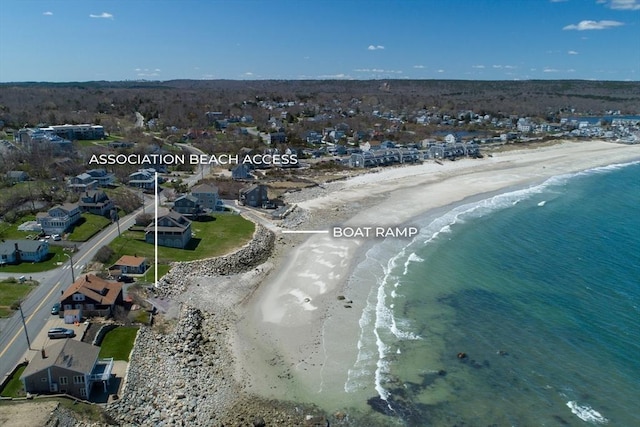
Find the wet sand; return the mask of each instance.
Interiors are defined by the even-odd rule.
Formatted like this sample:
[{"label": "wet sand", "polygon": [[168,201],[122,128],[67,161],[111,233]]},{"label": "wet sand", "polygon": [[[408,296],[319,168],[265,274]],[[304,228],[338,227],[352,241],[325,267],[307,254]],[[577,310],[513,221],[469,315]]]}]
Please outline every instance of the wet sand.
[{"label": "wet sand", "polygon": [[[265,397],[291,400],[316,404],[330,411],[361,405],[374,393],[372,377],[370,389],[346,393],[345,388],[348,372],[355,362],[359,329],[358,324],[368,292],[366,284],[350,282],[352,269],[362,260],[366,250],[375,242],[375,238],[334,238],[329,234],[316,234],[304,239],[289,239],[281,237],[275,266],[253,293],[247,297],[239,308],[242,315],[234,342],[234,351],[238,365],[237,370],[249,391]],[[393,227],[410,224],[412,218],[452,207],[468,198],[540,183],[552,176],[613,164],[640,160],[640,145],[622,145],[599,141],[565,143],[537,148],[498,153],[482,159],[466,159],[439,164],[431,161],[422,165],[382,169],[378,172],[359,176],[337,184],[325,195],[298,203],[299,207],[308,211],[311,220],[299,226],[301,230],[328,230],[334,226],[384,226]]]}]

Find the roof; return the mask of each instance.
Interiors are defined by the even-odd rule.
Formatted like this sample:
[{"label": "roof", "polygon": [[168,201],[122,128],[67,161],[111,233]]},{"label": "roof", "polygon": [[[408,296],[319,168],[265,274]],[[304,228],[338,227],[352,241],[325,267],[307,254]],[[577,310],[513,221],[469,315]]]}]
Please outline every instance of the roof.
[{"label": "roof", "polygon": [[243,194],[247,194],[256,190],[260,190],[264,188],[265,186],[261,184],[255,184],[241,190],[240,193]]},{"label": "roof", "polygon": [[[160,232],[165,232],[176,231],[176,228],[183,232],[192,222],[186,218],[182,215],[173,211],[171,211],[165,215],[158,217],[158,224],[167,224],[165,225],[158,225],[157,229]],[[150,232],[154,231],[156,224],[152,222],[146,229],[145,232]]]},{"label": "roof", "polygon": [[66,299],[76,293],[80,293],[84,295],[88,298],[102,305],[110,305],[114,303],[122,290],[122,284],[115,282],[105,280],[93,274],[88,274],[82,276],[69,286],[63,293],[60,299],[61,301]]},{"label": "roof", "polygon": [[146,262],[146,258],[145,257],[141,257],[128,255],[124,255],[119,259],[118,259],[114,265],[123,266],[139,267],[142,263]]},{"label": "roof", "polygon": [[0,255],[4,254],[7,255],[15,253],[17,244],[19,250],[23,252],[38,252],[43,245],[48,246],[48,242],[41,242],[38,240],[31,240],[25,239],[23,240],[7,240],[0,242]]},{"label": "roof", "polygon": [[179,197],[174,201],[174,204],[179,201],[184,200],[188,200],[190,203],[194,205],[198,203],[198,199],[194,196],[190,195],[183,195]]},{"label": "roof", "polygon": [[87,173],[82,173],[78,175],[77,174],[76,178],[82,181],[93,179],[93,178],[94,177]]},{"label": "roof", "polygon": [[22,374],[21,378],[25,378],[50,367],[55,366],[81,373],[91,373],[99,354],[100,348],[96,346],[73,339],[65,339],[55,343],[44,349],[45,358],[42,357],[42,352],[38,352],[29,363]]},{"label": "roof", "polygon": [[56,209],[60,209],[68,213],[74,210],[78,209],[78,204],[72,203],[64,203],[64,204],[53,206],[49,211]]}]

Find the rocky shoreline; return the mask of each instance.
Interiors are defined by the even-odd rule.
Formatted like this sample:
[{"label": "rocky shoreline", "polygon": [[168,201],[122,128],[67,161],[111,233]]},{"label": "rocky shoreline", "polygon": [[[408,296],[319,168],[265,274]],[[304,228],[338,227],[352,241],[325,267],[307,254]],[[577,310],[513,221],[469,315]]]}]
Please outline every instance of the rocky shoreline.
[{"label": "rocky shoreline", "polygon": [[242,384],[234,377],[235,363],[230,343],[237,315],[227,302],[207,301],[208,310],[203,309],[201,304],[190,304],[185,292],[188,287],[205,281],[209,287],[214,286],[217,279],[236,276],[254,269],[268,259],[274,250],[275,237],[272,232],[257,224],[253,238],[248,244],[231,254],[215,258],[175,264],[154,290],[157,297],[183,302],[177,322],[141,328],[136,339],[121,396],[107,406],[107,413],[121,426],[326,426],[332,424],[348,425],[341,414],[336,414],[332,420],[315,408],[292,403],[262,399],[244,392]]},{"label": "rocky shoreline", "polygon": [[154,291],[161,298],[173,297],[183,294],[190,283],[188,279],[192,277],[200,277],[223,276],[244,272],[266,261],[269,257],[274,245],[275,237],[273,233],[260,225],[256,224],[256,229],[251,241],[233,253],[215,258],[185,262],[173,263],[169,272],[159,280],[158,285]]}]

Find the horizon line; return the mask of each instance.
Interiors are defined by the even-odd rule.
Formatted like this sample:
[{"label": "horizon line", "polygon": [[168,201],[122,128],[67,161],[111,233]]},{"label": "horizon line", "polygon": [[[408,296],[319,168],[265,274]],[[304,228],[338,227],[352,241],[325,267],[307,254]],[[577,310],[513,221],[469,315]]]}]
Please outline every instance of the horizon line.
[{"label": "horizon line", "polygon": [[640,80],[632,80],[628,79],[620,80],[594,79],[565,78],[549,79],[538,78],[524,79],[515,78],[513,79],[474,79],[452,78],[389,78],[355,79],[325,78],[285,79],[272,78],[260,79],[230,79],[225,78],[213,79],[179,78],[174,79],[160,80],[136,79],[114,80],[84,80],[50,81],[44,80],[38,81],[34,80],[16,81],[0,81],[0,85],[21,84],[53,84],[108,83],[165,83],[182,81],[199,82],[219,82],[223,81],[230,82],[323,82],[370,82],[387,81],[404,82],[427,81],[477,82],[527,82],[566,81],[589,82],[611,82],[634,83],[640,83]]}]

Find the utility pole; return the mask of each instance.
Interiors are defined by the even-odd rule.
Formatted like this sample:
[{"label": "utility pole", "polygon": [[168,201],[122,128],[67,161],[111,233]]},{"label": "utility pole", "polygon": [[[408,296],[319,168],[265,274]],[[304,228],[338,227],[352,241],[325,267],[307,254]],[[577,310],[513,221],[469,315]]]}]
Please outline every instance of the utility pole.
[{"label": "utility pole", "polygon": [[27,327],[21,304],[21,302],[18,306],[20,311],[22,321],[26,338],[28,345],[28,349],[31,350],[31,346],[30,341],[28,334]]},{"label": "utility pole", "polygon": [[72,277],[72,283],[76,282],[75,281],[75,275],[73,263],[71,255],[70,255],[66,253],[64,255],[68,257],[69,258],[71,271]]},{"label": "utility pole", "polygon": [[121,234],[119,222],[119,216],[117,211],[117,207],[111,211],[112,222],[113,221],[115,221],[117,225],[118,235],[120,238]]}]

